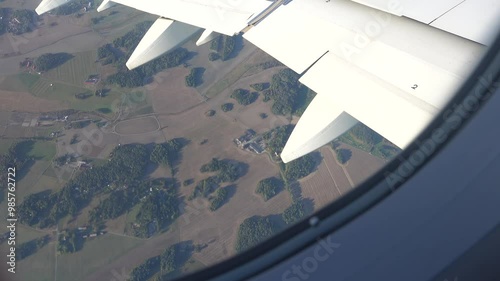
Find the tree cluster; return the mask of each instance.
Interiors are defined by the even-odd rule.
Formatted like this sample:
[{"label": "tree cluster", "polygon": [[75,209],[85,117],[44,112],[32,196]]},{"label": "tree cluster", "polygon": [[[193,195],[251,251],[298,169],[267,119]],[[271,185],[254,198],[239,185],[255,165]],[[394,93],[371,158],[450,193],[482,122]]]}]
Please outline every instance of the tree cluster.
[{"label": "tree cluster", "polygon": [[98,60],[100,60],[102,65],[108,65],[106,64],[116,63],[123,55],[119,49],[115,48],[114,48],[112,44],[106,44],[98,48],[97,52],[97,56]]},{"label": "tree cluster", "polygon": [[76,1],[72,1],[61,6],[55,9],[54,12],[57,15],[70,15],[81,11],[83,7],[88,5],[89,1],[93,6],[94,2],[93,0],[80,0]]},{"label": "tree cluster", "polygon": [[211,211],[214,211],[221,207],[225,202],[227,200],[228,194],[227,188],[219,188],[215,194],[215,196],[211,199],[210,206],[211,207],[209,207]]},{"label": "tree cluster", "polygon": [[249,90],[243,89],[235,89],[231,95],[231,98],[235,99],[239,104],[244,105],[248,105],[252,103],[257,100],[258,96],[258,92],[250,92]]},{"label": "tree cluster", "polygon": [[[23,171],[27,170],[31,163],[34,159],[28,155],[28,153],[34,145],[34,141],[30,140],[24,140],[17,142],[13,143],[9,148],[8,152],[4,155],[0,155],[0,169],[3,171],[7,171],[9,167],[15,167],[18,174]],[[8,173],[4,172],[5,173],[0,173],[0,181],[7,182],[8,178]],[[6,188],[7,185],[3,185],[0,189],[2,188]]]},{"label": "tree cluster", "polygon": [[166,189],[161,190],[153,190],[152,194],[146,197],[146,198],[142,204],[136,217],[136,222],[141,226],[135,229],[135,235],[141,237],[149,237],[153,234],[151,230],[151,226],[154,226],[154,230],[159,230],[163,229],[176,219],[180,214],[178,206],[178,196],[175,189]]},{"label": "tree cluster", "polygon": [[337,149],[336,152],[337,161],[341,164],[346,164],[350,158],[351,158],[352,154],[351,150],[347,149]]},{"label": "tree cluster", "polygon": [[116,73],[108,77],[107,80],[109,83],[116,84],[122,87],[126,87],[131,88],[137,87],[145,85],[147,78],[152,76],[163,70],[174,67],[178,66],[187,58],[189,53],[186,49],[182,48],[178,48],[151,61],[133,70],[127,70],[124,66],[119,66],[120,70]]},{"label": "tree cluster", "polygon": [[233,182],[237,180],[240,175],[240,163],[234,161],[226,160],[221,160],[214,158],[208,163],[201,166],[200,171],[204,173],[209,172],[217,172],[217,174],[209,177],[200,181],[195,187],[192,194],[189,198],[191,199],[200,196],[206,197],[218,188],[221,183],[228,182]]},{"label": "tree cluster", "polygon": [[145,262],[133,269],[130,275],[130,279],[128,280],[135,281],[146,281],[148,280],[159,270],[160,266],[160,260],[161,262],[160,256],[154,256],[154,257],[147,259]]},{"label": "tree cluster", "polygon": [[62,166],[68,163],[73,162],[76,160],[74,156],[73,156],[68,153],[67,153],[63,155],[58,157],[53,160],[54,164],[58,166]]},{"label": "tree cluster", "polygon": [[300,201],[297,201],[293,202],[291,206],[290,206],[283,212],[282,217],[286,224],[292,224],[298,221],[304,217],[305,215],[304,207],[302,202]]},{"label": "tree cluster", "polygon": [[272,155],[281,153],[287,141],[293,130],[294,125],[285,125],[273,129],[265,133],[264,133],[263,137],[266,143],[266,146]]},{"label": "tree cluster", "polygon": [[99,17],[95,17],[91,18],[91,23],[95,25],[96,24],[97,24],[106,18],[104,17],[106,16],[97,16]]},{"label": "tree cluster", "polygon": [[202,84],[202,77],[204,70],[204,68],[198,67],[191,69],[189,74],[185,77],[185,82],[186,86],[191,87],[196,87]]},{"label": "tree cluster", "polygon": [[94,95],[90,92],[85,92],[83,93],[79,93],[75,94],[75,98],[80,99],[86,99],[93,96]]},{"label": "tree cluster", "polygon": [[71,54],[65,53],[45,53],[47,54],[42,54],[42,55],[35,59],[34,63],[36,67],[37,70],[42,72],[45,71],[55,68],[61,65],[73,57]]},{"label": "tree cluster", "polygon": [[270,83],[263,82],[265,83],[259,83],[251,84],[250,87],[255,90],[258,91],[262,91],[268,89],[270,87]]},{"label": "tree cluster", "polygon": [[226,182],[234,182],[238,178],[240,173],[239,170],[239,165],[237,162],[229,160],[220,160],[214,157],[210,162],[201,166],[200,172],[218,172],[216,178],[219,183]]},{"label": "tree cluster", "polygon": [[211,41],[210,49],[215,51],[209,54],[209,60],[212,61],[216,60],[220,58],[223,62],[224,61],[228,60],[234,53],[237,40],[242,40],[240,35],[234,36],[221,35]]},{"label": "tree cluster", "polygon": [[58,240],[57,249],[58,252],[63,254],[66,253],[73,253],[80,250],[83,246],[84,242],[84,240],[80,233],[78,233],[77,229],[71,229],[59,236]]},{"label": "tree cluster", "polygon": [[[13,11],[11,15],[8,18],[7,31],[15,35],[19,35],[28,32],[32,31],[32,28],[35,24],[35,17],[36,19],[35,13],[31,10],[26,10],[17,10]],[[1,35],[1,29],[0,32]]]},{"label": "tree cluster", "polygon": [[259,63],[259,64],[255,66],[262,71],[263,70],[271,68],[280,66],[284,66],[283,64],[274,58],[270,56],[269,55],[269,60],[266,61],[262,63]]},{"label": "tree cluster", "polygon": [[236,243],[235,246],[235,250],[238,252],[242,252],[254,246],[273,235],[277,230],[276,226],[273,223],[268,217],[253,216],[244,220],[240,225],[238,230]]},{"label": "tree cluster", "polygon": [[6,30],[7,26],[6,21],[7,23],[7,9],[3,8],[0,8],[0,35],[2,35]]},{"label": "tree cluster", "polygon": [[19,260],[21,260],[37,252],[37,251],[48,243],[50,239],[50,235],[45,235],[45,236],[31,240],[27,242],[18,245],[16,249],[16,253],[18,261]]},{"label": "tree cluster", "polygon": [[176,264],[177,256],[176,258],[177,253],[176,249],[176,245],[173,245],[169,247],[160,255],[161,261],[160,263],[161,267],[161,271],[163,274],[167,274],[176,270],[177,268],[177,262]]},{"label": "tree cluster", "polygon": [[84,128],[91,124],[91,120],[85,120],[81,121],[73,122],[71,124],[71,128],[79,129]]},{"label": "tree cluster", "polygon": [[234,104],[232,103],[225,103],[221,105],[221,110],[224,112],[228,112],[232,110],[234,106]]},{"label": "tree cluster", "polygon": [[375,132],[365,125],[361,123],[359,123],[354,126],[353,126],[349,132],[349,133],[359,141],[363,143],[367,144],[371,146],[375,145],[379,143],[383,140],[382,136]]},{"label": "tree cluster", "polygon": [[337,139],[342,142],[363,150],[371,153],[371,154],[384,159],[392,158],[400,152],[400,149],[386,140],[380,135],[362,123],[359,123],[354,126],[351,129]]},{"label": "tree cluster", "polygon": [[216,111],[214,110],[207,110],[209,111],[205,112],[205,114],[207,117],[211,117],[215,115],[216,113]]},{"label": "tree cluster", "polygon": [[[140,265],[132,270],[131,275],[129,280],[134,281],[144,281],[148,280],[156,274],[158,274],[156,280],[166,280],[168,275],[170,278],[172,273],[178,270],[183,266],[186,261],[188,257],[184,257],[185,252],[181,248],[181,243],[176,244],[172,245],[167,248],[159,255],[150,258]],[[194,247],[190,244],[189,251],[189,256],[191,255]]]},{"label": "tree cluster", "polygon": [[274,114],[281,115],[286,115],[291,114],[298,115],[302,113],[315,95],[312,91],[298,81],[299,75],[290,69],[284,69],[273,75],[270,87],[264,91],[264,101],[273,100],[274,102],[271,109]]},{"label": "tree cluster", "polygon": [[144,35],[151,26],[152,26],[153,22],[151,21],[145,21],[135,25],[133,29],[122,36],[117,38],[113,40],[113,46],[117,48],[123,48],[127,53],[125,54],[130,55],[137,46]]},{"label": "tree cluster", "polygon": [[282,190],[284,186],[284,182],[280,179],[275,177],[270,177],[264,179],[260,181],[257,185],[256,193],[261,195],[266,202],[268,200],[277,194]]},{"label": "tree cluster", "polygon": [[110,219],[114,219],[127,212],[140,202],[141,198],[149,195],[151,189],[155,189],[156,190],[164,188],[171,189],[175,187],[173,185],[169,185],[167,179],[156,179],[152,180],[135,181],[124,188],[112,192],[105,200],[101,201],[99,205],[90,211],[90,222],[101,222]]},{"label": "tree cluster", "polygon": [[31,194],[25,197],[22,203],[19,208],[18,213],[18,217],[21,222],[28,225],[35,225],[37,224],[49,215],[49,213],[53,206],[56,202],[57,198],[50,190],[40,192]]},{"label": "tree cluster", "polygon": [[291,182],[297,180],[306,176],[313,172],[316,166],[316,164],[313,156],[309,154],[301,157],[286,164],[284,173],[286,178],[288,182]]},{"label": "tree cluster", "polygon": [[183,147],[183,142],[179,139],[173,139],[166,142],[159,144],[155,145],[152,152],[150,156],[150,160],[154,163],[165,166],[168,166],[171,170],[173,176],[175,168],[179,161],[181,157],[181,151]]},{"label": "tree cluster", "polygon": [[189,198],[189,200],[190,200],[199,196],[206,197],[207,197],[214,191],[219,187],[219,185],[214,176],[213,176],[202,180],[198,182]]},{"label": "tree cluster", "polygon": [[[117,66],[119,70],[116,74],[110,75],[107,79],[108,83],[116,84],[122,87],[126,87],[130,88],[142,86],[146,83],[148,77],[150,77],[163,70],[174,67],[179,65],[187,58],[189,54],[188,50],[181,48],[177,48],[133,70],[128,70],[125,66],[125,59],[121,56],[116,62]],[[138,44],[143,36],[152,24],[151,20],[136,25],[133,30],[127,33],[123,36],[115,39],[111,48],[123,50],[126,56],[130,56],[132,52]]]},{"label": "tree cluster", "polygon": [[208,56],[209,60],[210,61],[214,61],[219,59],[220,57],[220,55],[218,53],[214,52],[210,52]]},{"label": "tree cluster", "polygon": [[108,186],[121,186],[131,184],[139,179],[143,176],[149,157],[149,153],[144,145],[134,144],[118,146],[113,150],[111,159],[106,164],[82,171],[69,181],[65,185],[60,191],[53,193],[49,191],[41,192],[27,196],[19,207],[19,220],[31,226],[40,223],[40,227],[46,227],[54,224],[60,219],[68,215],[76,215],[83,207],[87,206],[94,196],[108,191]]}]

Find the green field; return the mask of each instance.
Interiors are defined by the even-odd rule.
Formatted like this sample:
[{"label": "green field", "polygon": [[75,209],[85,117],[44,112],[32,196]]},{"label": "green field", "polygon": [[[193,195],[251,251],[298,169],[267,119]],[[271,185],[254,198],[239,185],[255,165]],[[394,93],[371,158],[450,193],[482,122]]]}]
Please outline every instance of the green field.
[{"label": "green field", "polygon": [[59,81],[65,83],[65,84],[80,85],[84,86],[84,82],[88,77],[90,75],[98,74],[98,68],[99,64],[95,62],[97,57],[97,51],[93,50],[95,51],[90,51],[77,53],[73,54],[74,57],[70,59],[63,64],[56,68],[48,71],[42,75],[45,79],[52,81]]},{"label": "green field", "polygon": [[192,273],[196,271],[207,267],[205,265],[196,259],[192,258],[188,260],[181,270],[183,274]]},{"label": "green field", "polygon": [[[55,178],[59,181],[57,182],[65,182],[69,180],[71,175],[72,168],[64,168],[67,170],[61,170],[61,169],[57,167],[58,168],[54,167],[52,164],[44,171],[43,175],[46,176],[50,177]],[[55,170],[58,169],[57,171]]]},{"label": "green field", "polygon": [[8,152],[11,145],[14,141],[14,139],[0,139],[0,154],[6,154]]},{"label": "green field", "polygon": [[220,93],[240,79],[248,70],[252,68],[252,66],[247,64],[239,64],[227,74],[223,78],[216,82],[213,86],[208,89],[205,95],[209,98],[213,98],[214,97]]},{"label": "green field", "polygon": [[52,231],[43,230],[39,230],[25,226],[19,223],[16,227],[17,234],[16,239],[16,244],[20,244],[37,238],[40,238],[48,234]]},{"label": "green field", "polygon": [[17,280],[30,281],[51,281],[55,280],[54,276],[55,260],[55,250],[54,243],[49,243],[40,249],[34,254],[18,262],[16,265],[17,270],[16,273]]},{"label": "green field", "polygon": [[401,150],[396,146],[389,142],[385,140],[383,140],[376,144],[372,145],[366,143],[360,140],[348,132],[339,137],[339,141],[359,149],[367,152],[379,158],[384,159],[390,159],[394,157],[399,154]]},{"label": "green field", "polygon": [[37,83],[41,76],[37,74],[21,73],[19,74],[6,76],[6,77],[0,84],[0,89],[8,91],[21,92],[29,92],[32,87]]},{"label": "green field", "polygon": [[39,190],[39,188],[44,188],[44,186],[38,184],[42,175],[47,168],[52,164],[47,161],[35,161],[33,165],[29,169],[29,171],[22,171],[28,173],[19,181],[17,181],[17,195],[16,193],[17,200],[22,200],[25,196],[37,192],[45,190],[43,189]]},{"label": "green field", "polygon": [[62,255],[58,256],[58,263],[57,280],[81,280],[98,269],[114,261],[118,258],[136,247],[141,245],[143,241],[138,239],[114,235],[112,234],[105,234],[105,235],[86,241],[82,249],[75,253]]},{"label": "green field", "polygon": [[42,137],[50,137],[51,132],[60,131],[64,128],[64,123],[60,122],[58,122],[51,126],[45,126],[35,127],[36,135]]},{"label": "green field", "polygon": [[154,110],[152,106],[148,105],[141,107],[138,109],[132,112],[129,116],[129,118],[137,116],[139,116],[154,113]]},{"label": "green field", "polygon": [[136,221],[136,217],[140,210],[142,204],[140,203],[138,204],[136,204],[129,212],[125,214],[126,218],[124,228],[124,234],[126,235],[133,236],[134,234],[133,229],[129,226]]},{"label": "green field", "polygon": [[45,190],[50,189],[54,191],[58,191],[63,186],[63,182],[61,182],[55,177],[53,177],[45,175],[41,175],[39,179],[33,188],[34,192],[39,192]]},{"label": "green field", "polygon": [[[94,85],[86,85],[84,82],[90,75],[99,74],[99,65],[96,61],[96,51],[89,51],[72,54],[75,56],[58,67],[40,75],[36,74],[23,73],[9,76],[0,83],[0,89],[11,91],[24,92],[28,92],[38,97],[50,100],[56,100],[64,102],[71,108],[78,110],[89,111],[96,111],[111,116],[117,111],[117,107],[125,96],[123,96],[131,90],[112,87],[110,92],[106,93],[106,97],[98,97],[93,94],[98,87]],[[81,93],[90,95],[85,99],[79,99],[74,96]]]},{"label": "green field", "polygon": [[56,154],[56,146],[54,142],[50,141],[35,141],[33,147],[28,153],[28,156],[35,158],[37,160],[52,161],[52,160]]},{"label": "green field", "polygon": [[[106,38],[111,41],[115,38],[122,36],[129,31],[138,23],[149,20],[150,21],[155,21],[157,17],[123,6],[118,5],[118,6],[112,8],[108,11],[94,14],[93,17],[98,17],[105,16],[98,23],[92,25],[93,29],[99,32],[103,32],[105,37],[112,36],[112,38]],[[114,11],[117,13],[111,15],[109,14]]]},{"label": "green field", "polygon": [[38,160],[51,161],[56,154],[56,150],[55,143],[51,141],[35,141],[29,140],[31,141],[25,141],[21,142],[16,145],[16,151],[21,155],[28,157],[34,158],[34,160]]}]

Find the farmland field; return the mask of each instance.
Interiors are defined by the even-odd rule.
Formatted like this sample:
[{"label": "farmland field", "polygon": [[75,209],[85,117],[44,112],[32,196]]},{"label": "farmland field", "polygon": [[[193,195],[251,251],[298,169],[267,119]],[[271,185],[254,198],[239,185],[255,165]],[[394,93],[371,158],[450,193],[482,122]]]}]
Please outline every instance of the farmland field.
[{"label": "farmland field", "polygon": [[[83,249],[75,253],[62,255],[58,257],[58,261],[57,280],[83,280],[99,268],[103,267],[117,259],[119,257],[130,251],[143,243],[142,241],[137,239],[109,234],[104,234],[106,235],[96,237],[85,242]],[[121,268],[114,269],[120,273]]]},{"label": "farmland field", "polygon": [[88,78],[89,75],[93,75],[98,73],[98,67],[99,65],[96,61],[97,56],[97,52],[95,51],[89,51],[72,54],[75,57],[73,57],[60,66],[54,69],[50,70],[43,74],[43,77],[49,80],[62,82],[66,84],[79,85],[84,85],[84,81]]}]

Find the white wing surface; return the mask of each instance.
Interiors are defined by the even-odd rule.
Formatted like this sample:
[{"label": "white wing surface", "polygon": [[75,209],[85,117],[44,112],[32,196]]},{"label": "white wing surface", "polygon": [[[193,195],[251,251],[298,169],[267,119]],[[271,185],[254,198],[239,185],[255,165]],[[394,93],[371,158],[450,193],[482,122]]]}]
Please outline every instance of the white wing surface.
[{"label": "white wing surface", "polygon": [[[500,28],[500,3],[496,0],[281,0],[272,2],[264,0],[105,0],[97,10],[105,10],[116,3],[125,5],[160,17],[146,34],[126,64],[130,69],[139,66],[174,48],[199,31],[204,30],[197,42],[197,46],[209,42],[219,34],[233,35],[243,32],[245,38],[301,75],[300,81],[318,94],[309,106],[295,128],[281,155],[283,162],[289,162],[314,150],[336,138],[360,121],[400,147],[405,148],[439,113],[474,67]],[[41,14],[68,2],[70,0],[43,0],[36,12]]]},{"label": "white wing surface", "polygon": [[[248,26],[250,19],[258,15],[273,3],[266,0],[246,0],[240,1],[212,0],[106,0],[96,10],[101,11],[106,10],[116,4],[122,4],[160,17],[146,34],[133,54],[132,59],[127,62],[127,67],[131,69],[148,62],[178,46],[194,34],[203,29],[208,32],[201,34],[198,44],[209,42],[216,34],[235,35]],[[72,1],[73,0],[43,0],[35,10],[38,14],[42,14]]]},{"label": "white wing surface", "polygon": [[[405,16],[405,12],[415,17],[422,13],[430,23],[458,3],[449,0],[433,6],[428,3],[434,13],[428,15],[416,4],[410,9],[402,9],[392,1],[359,1],[365,4],[342,0],[294,0],[287,5],[280,7],[259,24],[244,34],[245,38],[303,76],[300,81],[318,94],[299,121],[281,155],[283,161],[288,162],[316,149],[345,133],[345,128],[354,124],[351,119],[340,118],[345,114],[362,122],[401,148],[405,148],[436,117],[471,71],[485,50],[485,46],[480,43],[437,28]],[[332,124],[336,124],[341,130],[330,129]],[[337,114],[338,118],[332,121],[332,114]],[[332,108],[330,113],[324,108]]]}]

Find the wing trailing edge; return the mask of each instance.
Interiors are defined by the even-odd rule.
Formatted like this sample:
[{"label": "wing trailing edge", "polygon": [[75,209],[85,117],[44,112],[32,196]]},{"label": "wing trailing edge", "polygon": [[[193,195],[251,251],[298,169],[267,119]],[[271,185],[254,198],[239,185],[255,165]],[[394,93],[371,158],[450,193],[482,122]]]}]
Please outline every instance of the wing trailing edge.
[{"label": "wing trailing edge", "polygon": [[205,30],[197,41],[195,45],[200,46],[209,42],[216,38],[220,34],[216,32],[209,30]]},{"label": "wing trailing edge", "polygon": [[104,0],[101,4],[97,9],[98,12],[101,12],[110,8],[116,5],[115,4],[115,3],[109,0]]},{"label": "wing trailing edge", "polygon": [[158,18],[143,37],[126,64],[127,68],[131,70],[152,60],[172,50],[182,44],[201,29],[197,27],[168,19],[162,18]]},{"label": "wing trailing edge", "polygon": [[57,8],[65,4],[72,2],[74,0],[43,0],[37,7],[35,10],[35,12],[39,15],[43,14],[49,11]]},{"label": "wing trailing edge", "polygon": [[317,149],[338,137],[354,126],[358,121],[346,112],[327,96],[318,94],[309,105],[297,124],[287,142],[281,154],[281,159],[285,164]]}]

